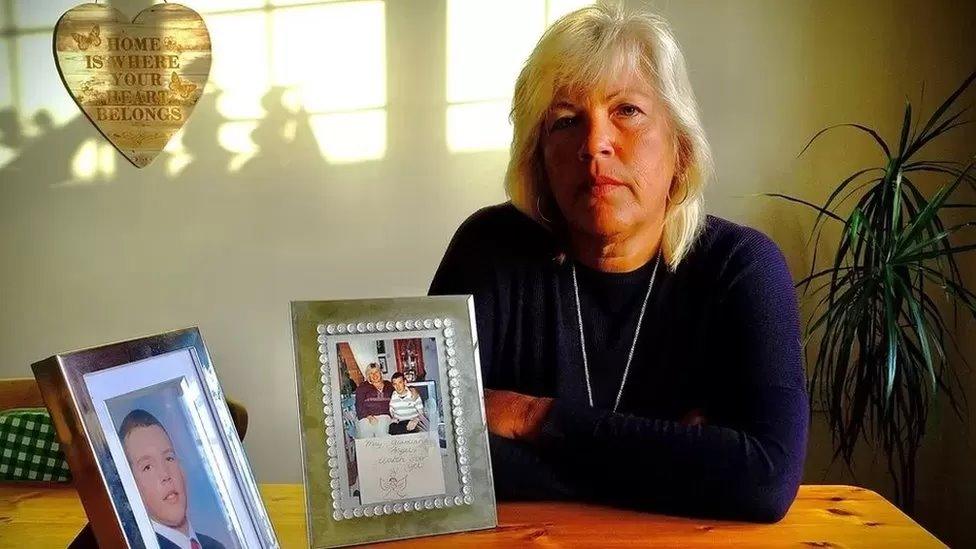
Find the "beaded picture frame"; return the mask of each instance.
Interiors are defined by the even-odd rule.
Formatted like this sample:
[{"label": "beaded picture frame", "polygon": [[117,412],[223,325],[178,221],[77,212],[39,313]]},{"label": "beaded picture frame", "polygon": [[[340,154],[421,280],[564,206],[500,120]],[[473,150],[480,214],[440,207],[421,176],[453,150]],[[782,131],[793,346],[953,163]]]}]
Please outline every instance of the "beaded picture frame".
[{"label": "beaded picture frame", "polygon": [[472,298],[468,296],[433,297],[292,303],[309,537],[310,547],[329,547],[493,527],[497,525]]}]

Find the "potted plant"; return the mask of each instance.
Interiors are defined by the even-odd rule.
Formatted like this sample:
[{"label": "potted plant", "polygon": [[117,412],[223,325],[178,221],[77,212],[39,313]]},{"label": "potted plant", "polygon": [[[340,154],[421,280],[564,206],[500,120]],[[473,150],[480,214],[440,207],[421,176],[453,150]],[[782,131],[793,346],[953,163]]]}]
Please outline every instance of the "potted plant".
[{"label": "potted plant", "polygon": [[[875,129],[859,124],[838,124],[817,132],[800,154],[827,132],[837,128],[852,128],[875,142],[883,155],[883,164],[857,170],[837,184],[822,205],[779,193],[763,193],[811,208],[817,212],[810,238],[815,241],[810,273],[795,284],[805,299],[814,300],[814,310],[804,330],[804,347],[812,353],[811,342],[818,342],[809,383],[812,403],[820,403],[826,411],[835,449],[834,461],[840,456],[852,471],[855,445],[861,440],[884,452],[894,485],[896,503],[910,513],[915,499],[917,453],[926,429],[929,411],[937,394],[945,395],[958,417],[963,418],[965,398],[957,374],[947,361],[947,340],[959,348],[939,302],[951,303],[954,319],[960,305],[976,317],[976,295],[964,286],[957,263],[957,255],[976,248],[976,244],[957,245],[949,238],[963,228],[976,224],[974,219],[948,227],[943,216],[950,208],[969,213],[976,204],[952,202],[953,194],[962,183],[976,189],[976,171],[971,158],[966,164],[925,156],[926,146],[968,122],[961,119],[965,109],[950,113],[956,101],[976,78],[975,71],[923,123],[912,120],[912,104],[907,101],[897,142],[887,143]],[[830,247],[830,266],[818,270],[817,253],[825,224],[836,223],[841,230],[838,243]],[[939,183],[934,192],[924,192],[917,179],[923,174]]]}]

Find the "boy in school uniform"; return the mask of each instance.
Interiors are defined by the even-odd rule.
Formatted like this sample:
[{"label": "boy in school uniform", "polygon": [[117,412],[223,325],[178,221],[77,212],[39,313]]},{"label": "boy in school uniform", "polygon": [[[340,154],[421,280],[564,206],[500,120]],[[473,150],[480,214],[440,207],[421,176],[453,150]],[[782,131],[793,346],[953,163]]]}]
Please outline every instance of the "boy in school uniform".
[{"label": "boy in school uniform", "polygon": [[184,473],[167,432],[157,418],[145,410],[134,409],[124,418],[119,429],[119,436],[145,507],[149,515],[161,549],[225,549],[221,543],[212,538],[194,530],[187,514],[187,497]]}]

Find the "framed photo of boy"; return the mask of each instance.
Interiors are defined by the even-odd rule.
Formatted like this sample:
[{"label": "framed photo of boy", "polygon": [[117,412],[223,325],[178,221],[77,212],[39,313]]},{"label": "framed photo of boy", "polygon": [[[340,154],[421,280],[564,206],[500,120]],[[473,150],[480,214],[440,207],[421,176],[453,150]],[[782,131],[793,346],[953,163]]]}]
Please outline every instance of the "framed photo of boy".
[{"label": "framed photo of boy", "polygon": [[101,547],[224,549],[279,546],[202,338],[196,327],[143,338],[60,354],[34,364],[33,371],[51,416],[96,540]]},{"label": "framed photo of boy", "polygon": [[304,301],[291,303],[296,355],[309,544],[313,549],[495,527],[497,522],[472,300],[470,295],[340,301]]}]

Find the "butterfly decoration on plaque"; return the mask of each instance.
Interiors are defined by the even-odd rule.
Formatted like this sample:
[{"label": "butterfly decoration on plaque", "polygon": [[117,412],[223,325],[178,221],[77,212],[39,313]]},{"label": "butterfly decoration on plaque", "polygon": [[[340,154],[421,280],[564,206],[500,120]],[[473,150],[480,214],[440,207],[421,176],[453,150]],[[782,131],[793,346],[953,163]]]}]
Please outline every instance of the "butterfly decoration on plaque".
[{"label": "butterfly decoration on plaque", "polygon": [[205,22],[197,12],[180,4],[170,3],[157,4],[143,10],[131,21],[118,10],[105,4],[88,3],[74,7],[63,14],[55,28],[54,52],[56,64],[69,94],[92,123],[132,164],[139,168],[149,165],[163,149],[171,138],[186,122],[203,92],[211,67],[211,40]]},{"label": "butterfly decoration on plaque", "polygon": [[78,49],[84,51],[88,50],[92,46],[99,46],[102,42],[100,36],[100,26],[96,24],[92,27],[91,31],[87,34],[71,33],[72,38],[77,46]]}]

